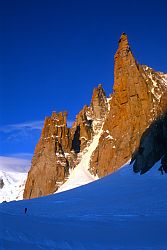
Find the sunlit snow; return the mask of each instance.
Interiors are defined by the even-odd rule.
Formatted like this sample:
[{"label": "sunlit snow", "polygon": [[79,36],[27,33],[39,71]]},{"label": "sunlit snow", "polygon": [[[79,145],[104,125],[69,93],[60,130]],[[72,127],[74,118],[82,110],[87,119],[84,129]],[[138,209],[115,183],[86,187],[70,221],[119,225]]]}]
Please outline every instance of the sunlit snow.
[{"label": "sunlit snow", "polygon": [[2,184],[0,188],[0,202],[4,201],[8,201],[17,200],[23,199],[23,193],[27,176],[27,173],[30,167],[30,161],[25,159],[21,159],[12,157],[8,157],[0,156],[0,180]]},{"label": "sunlit snow", "polygon": [[[0,249],[4,250],[8,249],[17,250],[37,250],[41,249],[62,250],[93,250],[91,249],[101,250],[166,250],[167,242],[166,232],[167,224],[167,207],[166,190],[167,186],[166,175],[162,175],[158,170],[159,164],[158,162],[151,171],[143,175],[134,174],[130,165],[126,165],[113,174],[84,186],[71,190],[41,198],[0,204]],[[25,215],[25,207],[28,209]]]},{"label": "sunlit snow", "polygon": [[67,181],[58,189],[57,193],[60,192],[68,190],[76,187],[81,186],[96,180],[98,179],[98,177],[93,175],[89,172],[89,164],[92,154],[98,145],[99,139],[102,132],[102,127],[98,132],[93,138],[93,140],[88,147],[84,150],[86,152],[84,153],[83,153],[81,161],[72,171],[71,169],[70,175]]}]

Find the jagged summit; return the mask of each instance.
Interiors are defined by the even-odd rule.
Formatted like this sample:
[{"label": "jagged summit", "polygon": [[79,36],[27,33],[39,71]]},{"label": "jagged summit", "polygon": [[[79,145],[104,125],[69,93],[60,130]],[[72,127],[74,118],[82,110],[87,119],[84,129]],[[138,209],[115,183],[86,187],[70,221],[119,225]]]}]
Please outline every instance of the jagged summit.
[{"label": "jagged summit", "polygon": [[104,118],[106,113],[108,109],[108,103],[107,105],[106,95],[104,90],[102,86],[102,84],[99,84],[97,88],[94,88],[92,97],[91,104],[92,113],[94,117],[92,118],[97,119],[102,119]]},{"label": "jagged summit", "polygon": [[[122,33],[114,59],[114,93],[112,93],[111,98],[107,98],[101,83],[95,88],[94,88],[90,106],[84,105],[83,109],[79,112],[71,129],[67,128],[67,112],[61,112],[59,113],[53,112],[51,117],[46,117],[40,140],[36,147],[24,193],[24,198],[30,198],[37,197],[53,193],[68,180],[67,184],[72,182],[70,178],[78,179],[75,176],[82,176],[78,178],[84,178],[89,176],[89,180],[95,180],[93,176],[102,177],[113,172],[119,168],[129,160],[130,160],[134,152],[138,148],[143,133],[157,117],[163,113],[167,106],[167,82],[166,75],[155,71],[149,67],[138,64],[131,51],[129,45],[127,35]],[[76,174],[80,170],[81,175]]]},{"label": "jagged summit", "polygon": [[92,158],[90,165],[90,168],[94,174],[98,173],[99,178],[116,170],[128,161],[138,146],[142,135],[145,130],[163,111],[167,104],[167,87],[164,83],[164,77],[152,70],[147,70],[137,63],[129,47],[127,35],[123,33],[119,42],[118,49],[115,55],[114,72],[114,93],[112,94],[112,98],[110,102],[110,110],[105,120],[103,127],[103,132],[101,135],[98,146],[94,152]]},{"label": "jagged summit", "polygon": [[71,170],[77,166],[81,160],[81,155],[85,149],[89,146],[95,136],[101,128],[104,120],[108,111],[108,105],[106,96],[101,84],[96,88],[94,89],[90,106],[84,105],[83,109],[78,114],[75,121],[72,126],[72,128],[67,128],[67,112],[61,112],[57,113],[54,111],[51,116],[45,118],[44,127],[39,141],[36,147],[32,161],[32,165],[28,175],[24,193],[24,198],[33,198],[49,194],[55,192],[67,179]]},{"label": "jagged summit", "polygon": [[123,32],[119,40],[119,49],[123,49],[124,47],[124,49],[129,48],[127,49],[131,48],[129,46],[128,37],[126,33],[124,32]]},{"label": "jagged summit", "polygon": [[123,31],[120,37],[119,42],[120,43],[124,41],[127,41],[128,43],[128,37],[126,33],[124,32]]}]

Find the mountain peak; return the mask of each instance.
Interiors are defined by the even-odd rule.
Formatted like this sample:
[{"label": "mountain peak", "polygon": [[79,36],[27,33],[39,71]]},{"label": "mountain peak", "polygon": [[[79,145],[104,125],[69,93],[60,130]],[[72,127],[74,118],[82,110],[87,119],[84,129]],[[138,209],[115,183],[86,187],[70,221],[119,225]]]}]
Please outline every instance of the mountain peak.
[{"label": "mountain peak", "polygon": [[119,46],[121,47],[125,47],[129,46],[128,39],[128,37],[126,33],[124,31],[121,35],[120,39],[119,40]]},{"label": "mountain peak", "polygon": [[106,95],[104,90],[102,86],[102,84],[99,84],[97,88],[94,88],[91,102],[91,106],[93,114],[95,119],[103,119],[105,116],[108,109],[107,101],[106,99]]},{"label": "mountain peak", "polygon": [[128,39],[127,34],[124,32],[122,32],[120,39],[124,38]]},{"label": "mountain peak", "polygon": [[[123,32],[119,40],[118,44],[118,48],[114,58],[115,58],[115,64],[119,63],[120,61],[122,65],[122,63],[124,62],[126,64],[130,64],[128,63],[132,64],[132,60],[133,61],[135,60],[133,56],[129,45],[128,38],[126,34],[126,33]],[[121,67],[123,66],[121,65],[120,65],[118,66]],[[115,68],[117,68],[116,66]]]},{"label": "mountain peak", "polygon": [[99,85],[98,83],[98,88],[101,89],[103,89],[102,83],[100,83]]},{"label": "mountain peak", "polygon": [[[95,178],[90,175],[101,177],[113,172],[127,162],[131,157],[140,144],[140,140],[144,132],[157,117],[164,112],[167,104],[167,85],[165,81],[165,76],[160,73],[154,71],[146,66],[144,67],[137,63],[129,46],[127,34],[122,33],[119,42],[118,50],[115,55],[114,68],[114,82],[112,98],[108,99],[101,84],[94,88],[90,106],[84,106],[77,116],[72,128],[68,128],[66,124],[67,112],[61,112],[59,113],[53,112],[51,117],[48,117],[45,122],[40,139],[36,147],[30,171],[27,180],[24,192],[24,198],[32,198],[54,193],[68,179],[73,178],[74,174],[73,169],[82,173],[79,178],[85,178],[85,173],[92,181]],[[162,101],[162,93],[164,97]],[[76,183],[80,183],[79,179]]]},{"label": "mountain peak", "polygon": [[[167,99],[167,87],[161,76],[156,72],[147,67],[143,67],[137,63],[129,46],[127,35],[123,33],[119,41],[118,49],[115,55],[114,66],[114,87],[113,85],[114,92],[109,103],[110,107],[109,112],[103,126],[103,131],[99,140],[99,143],[93,154],[90,164],[90,168],[95,176],[97,172],[99,177],[101,177],[115,171],[128,161],[139,145],[141,137],[148,126],[161,114],[166,107]],[[162,100],[162,92],[164,96]],[[140,159],[139,166],[141,161]],[[141,159],[140,154],[139,157]]]}]

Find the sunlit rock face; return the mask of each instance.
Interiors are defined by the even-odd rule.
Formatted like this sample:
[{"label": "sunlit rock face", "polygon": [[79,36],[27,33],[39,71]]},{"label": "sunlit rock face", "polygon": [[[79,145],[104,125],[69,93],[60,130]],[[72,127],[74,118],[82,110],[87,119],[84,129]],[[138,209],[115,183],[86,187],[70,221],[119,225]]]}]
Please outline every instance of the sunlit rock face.
[{"label": "sunlit rock face", "polygon": [[33,198],[53,193],[57,191],[58,189],[70,176],[71,171],[78,166],[82,159],[85,152],[89,150],[94,137],[98,135],[99,140],[97,146],[90,157],[88,165],[89,173],[100,178],[113,172],[119,168],[129,160],[130,160],[134,152],[138,149],[143,132],[148,128],[153,121],[166,111],[167,103],[167,75],[155,71],[151,68],[145,65],[140,65],[135,59],[129,45],[127,36],[124,32],[120,37],[118,49],[115,55],[114,80],[113,92],[108,99],[100,83],[93,91],[92,99],[89,106],[86,104],[78,114],[71,128],[67,128],[67,112],[61,112],[59,113],[53,112],[51,117],[46,118],[40,139],[36,147],[31,168],[29,172],[24,192],[24,198]]},{"label": "sunlit rock face", "polygon": [[114,171],[120,167],[130,159],[133,153],[138,146],[142,135],[146,128],[166,109],[167,91],[167,84],[166,77],[163,73],[157,72],[150,68],[149,67],[138,64],[133,55],[128,42],[127,35],[123,33],[119,41],[119,46],[115,56],[114,79],[114,91],[110,103],[110,110],[103,126],[103,132],[100,139],[99,144],[92,157],[90,170],[93,174],[97,174],[100,178]]},{"label": "sunlit rock face", "polygon": [[47,117],[45,120],[44,127],[39,141],[36,147],[34,155],[32,161],[32,165],[30,171],[29,171],[24,193],[24,198],[32,198],[37,197],[51,193],[57,190],[59,184],[65,179],[68,174],[69,168],[69,163],[66,158],[70,151],[72,140],[71,142],[70,131],[67,127],[66,122],[67,113],[58,113],[53,112],[51,117]]},{"label": "sunlit rock face", "polygon": [[91,142],[94,136],[100,129],[108,111],[108,105],[105,93],[103,89],[101,84],[96,88],[94,89],[92,98],[90,106],[85,105],[76,117],[76,119],[71,129],[67,127],[67,112],[61,112],[59,113],[53,112],[51,117],[46,118],[40,139],[36,147],[32,162],[31,168],[29,172],[25,188],[24,194],[24,198],[32,198],[42,196],[56,192],[59,187],[67,180],[69,173],[80,161],[84,150]]}]

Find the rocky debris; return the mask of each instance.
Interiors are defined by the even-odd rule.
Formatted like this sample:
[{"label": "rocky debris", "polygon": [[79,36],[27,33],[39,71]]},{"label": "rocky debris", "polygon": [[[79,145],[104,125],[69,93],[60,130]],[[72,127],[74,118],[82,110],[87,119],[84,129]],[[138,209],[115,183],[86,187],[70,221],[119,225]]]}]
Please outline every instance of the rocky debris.
[{"label": "rocky debris", "polygon": [[161,78],[160,73],[158,73],[146,66],[142,66],[137,63],[132,53],[128,42],[127,35],[123,33],[119,41],[119,46],[115,55],[114,78],[114,91],[110,103],[110,110],[104,123],[103,130],[98,146],[94,152],[92,158],[90,168],[91,173],[96,174],[101,177],[113,172],[127,162],[131,157],[133,153],[139,145],[141,137],[146,128],[151,124],[153,120],[157,118],[162,112],[161,104],[163,95],[166,101],[165,94],[167,89],[166,86],[166,82]]},{"label": "rocky debris", "polygon": [[101,84],[96,88],[94,89],[91,103],[90,107],[85,105],[83,109],[79,113],[76,117],[76,120],[73,125],[71,129],[67,128],[67,112],[61,112],[59,113],[53,112],[51,117],[46,118],[40,139],[36,147],[30,171],[29,171],[24,193],[24,199],[37,197],[49,194],[56,192],[60,185],[62,185],[67,179],[69,174],[69,170],[74,168],[80,161],[84,150],[92,141],[93,137],[96,133],[101,127],[107,111],[107,101],[106,96]]},{"label": "rocky debris", "polygon": [[149,127],[143,134],[138,148],[133,155],[131,162],[132,164],[133,162],[133,169],[135,173],[138,173],[143,174],[151,169],[157,161],[161,160],[161,165],[159,169],[160,170],[162,174],[167,172],[167,113],[163,114],[165,115],[162,115],[152,123]]}]

